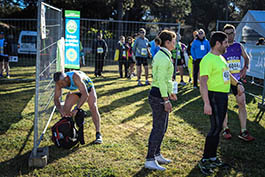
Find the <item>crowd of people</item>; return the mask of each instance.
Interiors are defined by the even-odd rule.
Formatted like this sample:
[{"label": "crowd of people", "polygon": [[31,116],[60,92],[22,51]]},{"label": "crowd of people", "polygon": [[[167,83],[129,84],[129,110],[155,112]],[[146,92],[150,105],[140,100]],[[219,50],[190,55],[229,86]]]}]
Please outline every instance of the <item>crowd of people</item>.
[{"label": "crowd of people", "polygon": [[[224,139],[231,139],[232,137],[228,124],[227,108],[228,106],[228,96],[229,92],[234,94],[239,107],[240,132],[237,137],[247,142],[255,139],[249,132],[246,127],[247,119],[246,105],[244,89],[240,79],[245,77],[249,62],[249,58],[242,44],[238,43],[234,41],[235,33],[235,26],[227,24],[222,31],[213,32],[209,41],[206,39],[204,30],[200,29],[193,32],[193,39],[187,47],[180,42],[181,36],[172,31],[166,30],[161,31],[153,41],[149,42],[149,40],[145,37],[146,33],[145,29],[140,28],[138,37],[134,40],[132,37],[128,37],[126,42],[125,36],[120,36],[116,49],[120,76],[130,78],[134,73],[134,66],[136,63],[137,73],[137,85],[142,86],[141,78],[142,64],[145,71],[145,85],[151,85],[148,99],[152,112],[153,122],[151,131],[148,142],[148,150],[144,166],[149,169],[161,171],[167,169],[160,164],[167,164],[173,162],[161,155],[161,145],[168,127],[169,114],[172,110],[172,106],[171,101],[177,101],[177,92],[175,92],[175,75],[176,65],[180,73],[180,84],[186,84],[183,79],[184,52],[187,51],[189,57],[188,62],[189,70],[192,74],[190,80],[192,76],[194,89],[199,89],[204,103],[203,110],[206,115],[209,115],[211,128],[206,137],[204,151],[202,159],[198,162],[198,166],[203,174],[208,175],[212,173],[214,168],[221,167],[229,167],[229,165],[221,161],[217,154],[217,150],[221,131]],[[102,136],[100,132],[100,116],[97,105],[97,98],[95,89],[92,81],[86,74],[80,71],[72,71],[66,73],[60,72],[54,73],[54,80],[56,83],[54,99],[55,105],[62,116],[74,116],[84,103],[88,102],[92,115],[96,130],[96,138],[95,143],[103,143]],[[61,105],[59,99],[62,87],[70,90],[66,98],[64,106]],[[152,84],[148,79],[148,58],[152,58]],[[99,56],[104,57],[104,52],[106,51],[104,42],[96,48]],[[99,77],[102,71],[99,63],[99,67],[95,69],[95,75]],[[244,60],[244,65],[241,67],[241,56]]]}]

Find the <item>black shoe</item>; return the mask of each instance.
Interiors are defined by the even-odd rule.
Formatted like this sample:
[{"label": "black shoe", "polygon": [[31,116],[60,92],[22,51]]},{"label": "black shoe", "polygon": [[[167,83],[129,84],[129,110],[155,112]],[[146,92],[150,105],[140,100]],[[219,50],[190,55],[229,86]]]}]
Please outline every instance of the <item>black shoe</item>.
[{"label": "black shoe", "polygon": [[210,164],[211,168],[221,167],[222,168],[227,168],[231,167],[227,164],[223,162],[218,158],[215,159],[217,160],[210,160]]},{"label": "black shoe", "polygon": [[102,144],[103,142],[101,134],[98,132],[96,134],[96,140],[93,142],[96,144]]},{"label": "black shoe", "polygon": [[211,168],[211,163],[209,159],[206,160],[206,159],[203,160],[202,158],[198,163],[198,167],[199,167],[201,172],[205,175],[209,175],[213,173],[213,170]]}]

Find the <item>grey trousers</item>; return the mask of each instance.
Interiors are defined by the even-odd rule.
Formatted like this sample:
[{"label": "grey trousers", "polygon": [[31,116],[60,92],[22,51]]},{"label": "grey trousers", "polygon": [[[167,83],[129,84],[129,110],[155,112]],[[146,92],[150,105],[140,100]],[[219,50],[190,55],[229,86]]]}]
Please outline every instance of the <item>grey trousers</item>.
[{"label": "grey trousers", "polygon": [[160,155],[160,150],[161,144],[168,126],[168,123],[169,113],[164,110],[164,102],[162,98],[155,97],[151,95],[149,95],[149,103],[151,107],[152,111],[153,121],[153,125],[151,133],[149,137],[148,147],[148,151],[147,155],[146,160],[154,160],[156,155],[157,156]]}]

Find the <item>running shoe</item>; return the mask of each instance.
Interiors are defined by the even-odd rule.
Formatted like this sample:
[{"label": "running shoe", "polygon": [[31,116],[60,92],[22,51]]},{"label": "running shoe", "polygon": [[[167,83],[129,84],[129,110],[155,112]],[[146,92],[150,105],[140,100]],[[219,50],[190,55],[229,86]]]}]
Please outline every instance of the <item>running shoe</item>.
[{"label": "running shoe", "polygon": [[245,132],[240,132],[239,136],[238,134],[238,138],[239,138],[247,142],[255,140],[255,138],[251,136],[247,130],[243,131]]},{"label": "running shoe", "polygon": [[96,144],[102,144],[103,142],[101,134],[98,132],[96,134],[96,140],[93,142]]},{"label": "running shoe", "polygon": [[209,159],[206,160],[205,158],[205,160],[201,159],[198,163],[198,167],[199,167],[201,172],[205,175],[209,175],[213,173],[213,170],[211,168],[211,163]]},{"label": "running shoe", "polygon": [[228,140],[229,139],[233,138],[232,137],[231,132],[230,134],[230,130],[231,129],[227,128],[223,131],[223,137]]},{"label": "running shoe", "polygon": [[145,82],[145,85],[150,85],[149,81],[147,79]]},{"label": "running shoe", "polygon": [[183,80],[182,81],[181,80],[179,84],[185,86],[186,84]]},{"label": "running shoe", "polygon": [[221,167],[224,168],[229,168],[229,165],[223,162],[218,158],[215,159],[217,160],[210,160],[210,164],[211,168]]},{"label": "running shoe", "polygon": [[140,82],[142,81],[138,81],[138,85],[137,83],[138,86],[142,86],[144,85]]}]

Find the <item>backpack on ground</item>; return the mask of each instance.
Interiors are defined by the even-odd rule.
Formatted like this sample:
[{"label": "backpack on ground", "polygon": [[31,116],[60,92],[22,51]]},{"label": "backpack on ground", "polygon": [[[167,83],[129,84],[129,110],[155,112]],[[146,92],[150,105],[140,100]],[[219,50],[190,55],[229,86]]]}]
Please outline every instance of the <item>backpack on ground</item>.
[{"label": "backpack on ground", "polygon": [[[62,147],[68,149],[72,148],[74,146],[79,142],[81,143],[79,144],[85,144],[83,130],[84,132],[84,125],[83,127],[84,121],[85,116],[86,118],[86,113],[82,109],[78,109],[78,111],[75,117],[75,122],[72,117],[64,117],[57,122],[51,129],[52,133],[52,140],[57,147]],[[75,123],[77,125],[78,129],[78,131],[75,127]]]},{"label": "backpack on ground", "polygon": [[52,132],[52,140],[57,147],[62,147],[68,149],[72,148],[74,146],[78,143],[78,136],[77,129],[75,128],[73,119],[70,117],[64,117],[61,119],[51,128]]}]

